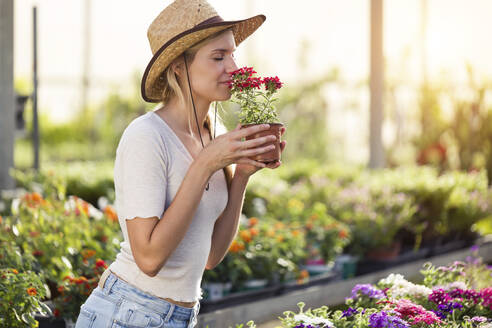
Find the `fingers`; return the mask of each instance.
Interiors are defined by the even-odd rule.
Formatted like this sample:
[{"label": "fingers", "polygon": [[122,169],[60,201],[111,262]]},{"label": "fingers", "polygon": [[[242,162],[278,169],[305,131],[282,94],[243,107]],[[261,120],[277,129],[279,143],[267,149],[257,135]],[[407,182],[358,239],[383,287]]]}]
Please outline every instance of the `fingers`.
[{"label": "fingers", "polygon": [[261,147],[253,148],[244,150],[239,152],[237,156],[240,157],[248,157],[256,155],[270,151],[274,149],[275,149],[275,145],[270,144],[272,145],[268,145]]},{"label": "fingers", "polygon": [[262,168],[268,167],[267,166],[267,165],[261,162],[252,160],[252,159],[247,158],[243,158],[237,161],[238,164],[246,164],[256,166]]},{"label": "fingers", "polygon": [[254,148],[262,145],[268,142],[274,142],[277,138],[273,135],[267,135],[269,136],[265,136],[249,140],[238,142],[236,144],[240,150],[243,149]]},{"label": "fingers", "polygon": [[287,143],[285,140],[281,142],[280,145],[281,152],[283,152],[284,148],[285,150],[286,144]]},{"label": "fingers", "polygon": [[257,133],[261,131],[268,130],[270,126],[267,124],[263,124],[261,125],[254,125],[243,129],[239,129],[239,131],[235,130],[231,132],[233,138],[237,140],[239,140],[246,137],[247,136]]}]

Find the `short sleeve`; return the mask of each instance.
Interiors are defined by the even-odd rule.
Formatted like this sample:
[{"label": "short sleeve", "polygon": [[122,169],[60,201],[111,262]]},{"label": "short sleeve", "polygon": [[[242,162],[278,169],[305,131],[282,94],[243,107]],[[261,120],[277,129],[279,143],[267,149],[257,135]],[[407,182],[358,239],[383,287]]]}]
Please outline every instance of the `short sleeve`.
[{"label": "short sleeve", "polygon": [[123,219],[132,219],[136,217],[146,218],[156,216],[160,219],[165,210],[167,179],[167,168],[168,160],[166,155],[165,146],[159,134],[148,131],[143,132],[139,131],[125,136],[124,144],[118,150],[117,155],[119,163],[120,185],[120,190],[123,196],[120,205],[120,214]]}]

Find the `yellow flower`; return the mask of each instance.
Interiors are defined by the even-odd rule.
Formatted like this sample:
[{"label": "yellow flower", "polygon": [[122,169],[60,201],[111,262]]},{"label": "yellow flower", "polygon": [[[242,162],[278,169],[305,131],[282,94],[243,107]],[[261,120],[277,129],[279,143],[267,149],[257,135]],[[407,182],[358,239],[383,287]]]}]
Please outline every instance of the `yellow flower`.
[{"label": "yellow flower", "polygon": [[294,209],[300,211],[302,211],[304,208],[304,204],[300,201],[297,199],[294,198],[289,200],[287,205],[289,209]]}]

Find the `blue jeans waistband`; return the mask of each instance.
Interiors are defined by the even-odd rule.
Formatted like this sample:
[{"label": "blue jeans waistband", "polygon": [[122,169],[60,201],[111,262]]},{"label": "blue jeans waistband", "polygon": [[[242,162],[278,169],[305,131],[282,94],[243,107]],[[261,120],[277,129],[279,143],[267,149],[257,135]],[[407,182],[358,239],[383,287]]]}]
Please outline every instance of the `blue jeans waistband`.
[{"label": "blue jeans waistband", "polygon": [[99,286],[104,294],[108,294],[111,292],[123,295],[135,302],[139,303],[155,312],[165,314],[167,318],[174,316],[178,316],[188,320],[189,317],[190,327],[193,327],[196,322],[200,306],[200,302],[197,302],[193,308],[189,308],[180,306],[153,295],[147,293],[121,279],[108,269],[107,269],[100,278]]}]

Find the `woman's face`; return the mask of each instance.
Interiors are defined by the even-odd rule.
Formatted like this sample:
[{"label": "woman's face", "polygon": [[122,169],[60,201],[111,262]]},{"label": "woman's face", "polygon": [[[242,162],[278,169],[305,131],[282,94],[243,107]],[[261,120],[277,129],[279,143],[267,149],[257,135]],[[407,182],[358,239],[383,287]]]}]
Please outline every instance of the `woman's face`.
[{"label": "woman's face", "polygon": [[218,100],[221,101],[230,99],[231,94],[227,83],[230,79],[230,73],[238,69],[235,62],[234,56],[235,46],[235,42],[232,31],[226,31],[213,39],[197,51],[193,61],[189,68],[190,79],[194,97],[199,97],[210,102]]}]

